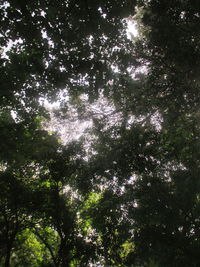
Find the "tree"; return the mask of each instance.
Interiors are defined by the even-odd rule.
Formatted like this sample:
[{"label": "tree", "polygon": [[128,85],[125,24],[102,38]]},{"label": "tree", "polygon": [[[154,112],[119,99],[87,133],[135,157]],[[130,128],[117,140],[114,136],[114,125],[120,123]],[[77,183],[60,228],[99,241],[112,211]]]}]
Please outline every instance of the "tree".
[{"label": "tree", "polygon": [[[74,175],[69,168],[57,176],[58,166],[67,167],[62,162],[62,153],[58,152],[61,147],[55,140],[53,136],[48,135],[38,124],[42,117],[48,118],[48,113],[40,103],[42,97],[52,101],[57,97],[60,89],[66,88],[73,98],[84,92],[89,96],[90,100],[97,98],[100,88],[108,86],[107,82],[113,78],[112,66],[117,59],[122,61],[126,50],[126,34],[122,19],[132,12],[132,3],[128,1],[110,3],[87,1],[65,1],[61,3],[57,1],[2,1],[1,6],[1,17],[2,15],[0,42],[2,47],[12,45],[6,53],[1,55],[1,102],[0,106],[2,121],[2,127],[1,138],[5,141],[1,150],[2,174],[2,181],[3,187],[7,188],[2,195],[2,208],[6,201],[10,202],[6,212],[10,214],[10,219],[14,224],[13,217],[16,211],[11,207],[17,205],[17,212],[21,221],[20,228],[13,238],[13,243],[6,261],[5,266],[10,266],[10,258],[16,242],[20,240],[20,234],[36,226],[39,221],[39,215],[47,219],[49,226],[60,234],[60,265],[70,264],[69,257],[64,260],[66,256],[62,246],[67,246],[72,241],[71,249],[67,249],[69,254],[76,245],[74,237],[74,217],[75,211],[71,212],[68,204],[69,200],[60,193],[67,184],[85,184],[81,181],[82,173],[77,180],[73,176],[71,182],[62,175],[69,177]],[[70,233],[66,233],[64,222],[69,220]],[[7,172],[12,178],[12,185],[6,180]],[[22,194],[18,196],[17,186],[19,182]],[[54,162],[55,153],[58,157],[60,162]],[[47,208],[48,199],[51,204],[51,210]],[[118,51],[112,49],[117,45]],[[43,205],[39,209],[39,203]],[[15,200],[11,201],[16,194]]]},{"label": "tree", "polygon": [[[0,209],[1,237],[5,242],[0,247],[2,260],[1,264],[8,267],[14,264],[25,264],[29,255],[39,247],[47,259],[46,263],[39,259],[30,263],[36,266],[88,266],[88,264],[118,266],[199,266],[199,197],[200,193],[199,174],[199,83],[198,73],[199,53],[199,4],[195,1],[158,1],[154,0],[122,1],[28,1],[2,1],[1,12],[2,17],[0,39],[1,46],[12,45],[8,52],[1,56],[2,87],[0,104],[1,124],[0,138],[4,141],[0,150],[1,164],[0,184],[3,189],[0,194]],[[63,145],[56,135],[48,133],[42,126],[43,121],[49,118],[48,112],[41,103],[45,98],[51,101],[58,99],[62,93],[62,109],[56,113],[64,115],[69,103],[75,108],[80,119],[90,118],[93,124],[92,129],[88,132],[90,143],[86,143],[83,139]],[[128,39],[126,32],[126,19],[132,15],[140,33],[132,40]],[[99,112],[94,110],[100,100],[109,105],[109,110]],[[20,260],[24,243],[31,239],[34,245],[26,251],[24,258]],[[29,238],[26,233],[32,233]]]},{"label": "tree", "polygon": [[[114,175],[118,190],[122,184],[125,187],[123,193],[126,209],[128,213],[129,227],[133,234],[132,239],[134,250],[127,258],[127,264],[136,264],[163,266],[199,266],[199,257],[196,250],[199,246],[198,226],[199,216],[199,184],[198,180],[199,166],[198,160],[199,156],[198,116],[199,104],[198,97],[199,91],[195,67],[198,62],[199,53],[198,48],[198,30],[193,22],[198,20],[199,8],[197,2],[167,1],[138,1],[138,12],[137,17],[141,32],[135,43],[135,48],[139,57],[146,65],[146,75],[142,75],[140,85],[145,84],[139,87],[140,105],[131,109],[130,104],[126,106],[129,113],[129,117],[125,118],[126,124],[106,130],[103,126],[99,135],[98,156],[106,157],[106,168],[100,172],[108,180],[112,182]],[[133,99],[130,89],[124,99]],[[130,115],[134,116],[132,125],[128,122]],[[135,178],[129,183],[131,175]],[[137,117],[139,109],[141,117]]]}]

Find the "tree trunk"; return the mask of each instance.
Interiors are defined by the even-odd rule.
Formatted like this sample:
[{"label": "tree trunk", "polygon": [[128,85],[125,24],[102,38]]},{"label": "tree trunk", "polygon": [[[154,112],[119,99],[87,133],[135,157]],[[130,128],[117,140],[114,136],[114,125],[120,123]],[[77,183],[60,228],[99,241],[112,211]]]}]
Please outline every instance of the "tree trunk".
[{"label": "tree trunk", "polygon": [[7,244],[7,248],[5,262],[5,267],[9,267],[10,265],[10,261],[12,246],[10,242]]},{"label": "tree trunk", "polygon": [[70,253],[70,248],[69,244],[66,243],[66,240],[62,240],[60,246],[59,253],[60,263],[60,267],[70,267],[70,258],[69,251]]}]

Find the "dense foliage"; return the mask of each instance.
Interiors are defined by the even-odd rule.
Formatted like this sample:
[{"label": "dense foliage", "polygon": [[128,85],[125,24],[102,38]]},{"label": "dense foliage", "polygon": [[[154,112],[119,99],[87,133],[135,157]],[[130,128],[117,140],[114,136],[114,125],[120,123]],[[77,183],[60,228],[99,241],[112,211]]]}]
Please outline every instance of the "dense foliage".
[{"label": "dense foliage", "polygon": [[[199,179],[200,165],[200,92],[199,87],[200,37],[200,4],[195,0],[120,0],[100,1],[86,0],[7,0],[0,3],[0,43],[1,49],[0,64],[1,83],[0,96],[0,135],[1,139],[0,154],[0,265],[7,267],[60,267],[91,266],[180,267],[200,266],[199,250],[200,246],[200,183]],[[66,130],[73,121],[78,120],[92,124],[77,141],[61,140],[59,133],[47,131],[54,121]],[[131,21],[138,30],[137,36],[127,35],[127,25]],[[42,103],[48,100],[50,104],[58,100],[59,106],[54,113]]]}]

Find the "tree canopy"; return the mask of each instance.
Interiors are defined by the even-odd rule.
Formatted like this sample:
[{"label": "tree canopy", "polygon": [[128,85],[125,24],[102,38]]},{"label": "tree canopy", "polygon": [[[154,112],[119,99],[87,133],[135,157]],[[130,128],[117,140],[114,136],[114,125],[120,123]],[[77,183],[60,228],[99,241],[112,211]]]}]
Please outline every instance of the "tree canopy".
[{"label": "tree canopy", "polygon": [[[199,179],[200,163],[200,111],[199,69],[200,49],[199,42],[200,4],[194,0],[162,0],[121,0],[100,1],[84,0],[36,0],[3,0],[0,4],[0,44],[1,48],[0,63],[0,135],[1,139],[0,154],[0,265],[6,267],[53,267],[104,266],[114,267],[133,266],[137,267],[200,266],[199,250],[200,246],[200,183]],[[64,132],[73,124],[89,124],[79,138],[68,138]],[[130,21],[138,31],[135,37],[128,28]],[[62,129],[64,133],[49,131],[52,125]],[[57,108],[52,108],[55,102],[59,104]]]}]

